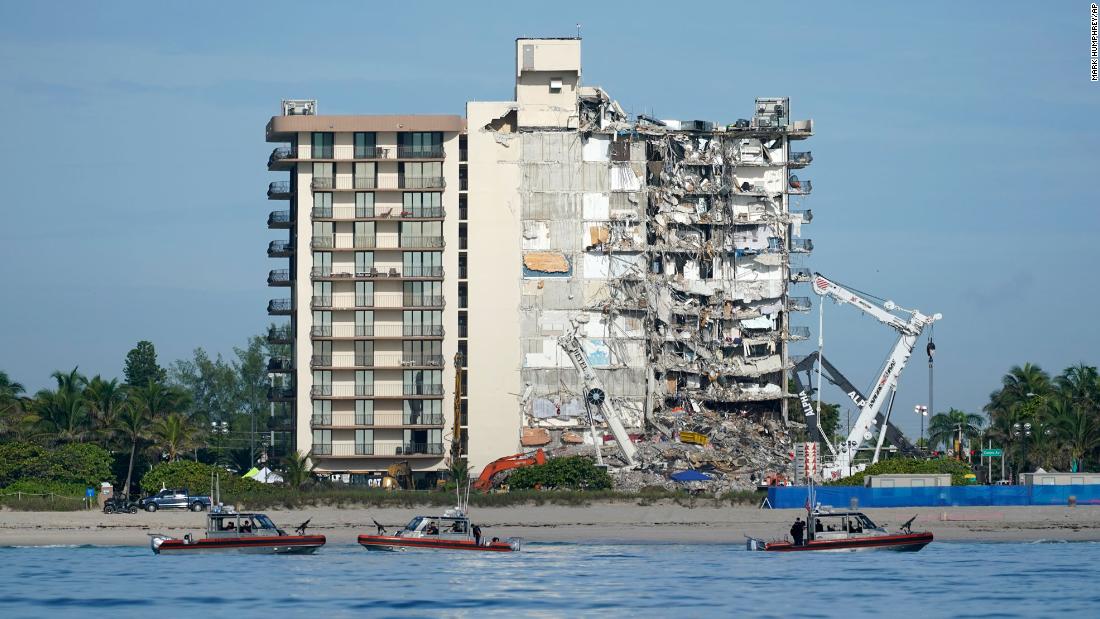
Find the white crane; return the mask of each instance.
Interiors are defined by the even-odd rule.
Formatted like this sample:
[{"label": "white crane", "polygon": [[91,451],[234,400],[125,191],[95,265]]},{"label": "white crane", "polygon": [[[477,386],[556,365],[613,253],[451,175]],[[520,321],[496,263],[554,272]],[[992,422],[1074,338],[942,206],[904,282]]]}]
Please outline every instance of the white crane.
[{"label": "white crane", "polygon": [[[831,297],[841,304],[851,304],[898,332],[899,338],[876,380],[869,389],[867,398],[860,407],[860,413],[845,442],[839,449],[832,464],[824,467],[825,478],[837,478],[849,471],[856,472],[863,469],[865,465],[853,466],[852,462],[860,445],[873,437],[869,430],[887,398],[886,396],[896,389],[900,375],[911,355],[914,347],[925,327],[942,318],[942,314],[926,315],[917,310],[902,308],[887,300],[881,307],[865,299],[861,296],[831,281],[816,272],[812,288],[817,295]],[[894,314],[896,311],[908,314],[907,320]],[[877,448],[882,448],[880,438]]]},{"label": "white crane", "polygon": [[[572,330],[559,337],[558,342],[568,355],[583,379],[584,385],[584,396],[588,404],[602,409],[603,415],[622,453],[628,467],[635,467],[635,462],[636,449],[622,422],[622,416],[613,401],[608,397],[604,386],[589,364],[577,335],[581,325],[587,322],[586,316],[571,320]],[[597,454],[599,454],[599,445],[597,445]],[[593,439],[597,438],[593,431]]]}]

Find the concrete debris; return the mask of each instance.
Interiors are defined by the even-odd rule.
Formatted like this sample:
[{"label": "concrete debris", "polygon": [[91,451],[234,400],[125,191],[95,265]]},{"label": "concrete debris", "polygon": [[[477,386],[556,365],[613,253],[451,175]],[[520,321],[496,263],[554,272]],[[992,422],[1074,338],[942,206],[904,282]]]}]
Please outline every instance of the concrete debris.
[{"label": "concrete debris", "polygon": [[551,273],[567,273],[569,270],[569,264],[567,259],[563,254],[555,252],[538,252],[534,253],[529,253],[524,255],[524,265],[530,270]]}]

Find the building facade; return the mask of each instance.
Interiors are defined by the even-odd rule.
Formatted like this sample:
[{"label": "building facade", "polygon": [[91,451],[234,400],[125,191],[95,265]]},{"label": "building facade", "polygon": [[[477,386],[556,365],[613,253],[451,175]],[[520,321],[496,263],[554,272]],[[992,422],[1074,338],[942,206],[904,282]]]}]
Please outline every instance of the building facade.
[{"label": "building facade", "polygon": [[[460,117],[335,117],[285,113],[268,123],[268,140],[291,144],[272,154],[271,169],[288,169],[292,179],[268,193],[291,201],[290,212],[270,217],[292,231],[286,246],[273,242],[274,255],[290,257],[291,267],[282,280],[292,285],[292,298],[273,305],[292,316],[294,358],[276,362],[294,375],[298,446],[314,454],[323,471],[365,475],[414,451],[420,471],[443,468],[453,437],[475,471],[496,458],[536,446],[553,449],[605,440],[590,433],[584,385],[557,338],[573,333],[631,432],[657,436],[691,429],[693,415],[787,418],[788,342],[808,336],[808,329],[791,324],[790,313],[809,309],[809,300],[792,287],[810,277],[798,263],[813,247],[800,233],[812,216],[800,204],[812,187],[796,173],[811,161],[810,153],[792,148],[812,133],[812,121],[792,121],[787,99],[757,99],[750,118],[725,123],[629,117],[605,90],[581,84],[580,39],[517,39],[514,100],[468,103],[465,122]],[[456,379],[453,356],[466,368]]]}]

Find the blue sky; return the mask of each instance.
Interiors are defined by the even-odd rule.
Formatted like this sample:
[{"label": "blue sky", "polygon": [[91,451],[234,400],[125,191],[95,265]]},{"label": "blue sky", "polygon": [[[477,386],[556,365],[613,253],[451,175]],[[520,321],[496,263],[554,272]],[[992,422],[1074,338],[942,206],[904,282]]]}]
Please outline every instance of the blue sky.
[{"label": "blue sky", "polygon": [[[464,113],[465,101],[510,99],[515,36],[571,36],[582,22],[585,83],[604,86],[629,112],[729,122],[750,115],[755,96],[790,96],[794,118],[814,118],[818,135],[806,143],[816,160],[801,176],[814,181],[814,222],[803,231],[817,246],[806,265],[846,283],[927,312],[938,311],[936,406],[978,410],[1009,365],[1032,360],[1055,372],[1078,361],[1097,363],[1100,334],[1093,315],[1100,304],[1095,263],[1100,86],[1088,80],[1088,2],[1034,3],[630,3],[558,2],[537,6],[478,3],[266,2],[159,3],[11,2],[0,4],[0,170],[5,196],[0,234],[0,367],[33,390],[48,383],[51,370],[79,365],[83,372],[119,375],[125,353],[138,339],[154,340],[163,362],[189,355],[196,346],[226,353],[266,326],[265,302],[282,291],[266,288],[266,243],[283,233],[266,230],[266,183],[280,176],[266,171],[265,124],[283,98],[317,98],[322,113]],[[851,309],[826,306],[826,355],[861,386],[868,385],[894,340],[890,331]],[[912,405],[926,401],[927,371],[919,350],[901,383],[896,416],[911,431],[919,426]],[[816,328],[816,313],[795,320]]]}]

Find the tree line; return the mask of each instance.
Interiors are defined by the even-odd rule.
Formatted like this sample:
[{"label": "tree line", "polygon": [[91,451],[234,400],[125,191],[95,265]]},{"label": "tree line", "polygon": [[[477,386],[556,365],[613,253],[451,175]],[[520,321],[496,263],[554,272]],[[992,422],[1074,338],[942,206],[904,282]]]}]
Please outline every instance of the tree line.
[{"label": "tree line", "polygon": [[[270,345],[262,336],[250,337],[243,348],[233,348],[233,358],[212,357],[199,347],[190,358],[176,361],[165,369],[158,364],[154,344],[141,340],[126,356],[122,379],[80,374],[79,368],[52,373],[53,385],[31,394],[5,372],[0,370],[0,443],[22,442],[51,448],[76,443],[95,444],[113,455],[116,475],[127,491],[132,488],[135,475],[161,462],[174,462],[182,458],[221,464],[245,471],[256,462],[258,453],[252,451],[250,438],[254,420],[260,433],[287,424],[287,417],[273,419],[269,413],[267,360],[270,356],[286,354],[285,347]],[[289,454],[289,444],[283,444],[282,454]]]}]

